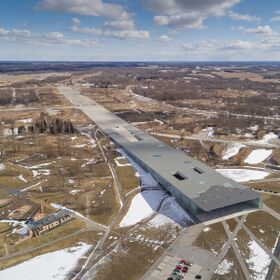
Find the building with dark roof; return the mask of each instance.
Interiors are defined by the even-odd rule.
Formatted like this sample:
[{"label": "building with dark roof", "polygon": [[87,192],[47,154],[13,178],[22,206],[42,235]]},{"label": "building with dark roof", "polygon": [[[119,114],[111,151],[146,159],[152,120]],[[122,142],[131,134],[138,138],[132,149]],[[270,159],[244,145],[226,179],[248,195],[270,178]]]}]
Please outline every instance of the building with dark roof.
[{"label": "building with dark roof", "polygon": [[208,213],[218,210],[224,209],[228,209],[233,206],[235,207],[242,204],[250,205],[254,207],[261,207],[262,203],[260,194],[231,179],[225,177],[203,163],[188,156],[183,152],[174,148],[147,134],[123,120],[95,102],[87,97],[75,92],[72,88],[66,87],[61,87],[60,90],[72,103],[76,105],[91,119],[97,124],[102,131],[106,134],[134,160],[138,164],[146,171],[150,173],[159,184],[175,196],[181,206],[188,211],[189,211],[197,217],[201,214]]},{"label": "building with dark roof", "polygon": [[29,228],[30,232],[32,236],[36,236],[59,226],[65,223],[74,219],[74,217],[72,213],[66,210],[61,209],[52,214],[47,215],[40,219],[35,221],[29,221],[27,224]]}]

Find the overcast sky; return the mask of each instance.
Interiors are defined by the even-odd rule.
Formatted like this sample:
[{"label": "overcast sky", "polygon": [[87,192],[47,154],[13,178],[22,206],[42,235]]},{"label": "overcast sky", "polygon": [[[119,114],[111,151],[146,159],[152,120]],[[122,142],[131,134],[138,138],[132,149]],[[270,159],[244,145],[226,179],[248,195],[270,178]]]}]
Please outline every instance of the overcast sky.
[{"label": "overcast sky", "polygon": [[126,0],[12,0],[10,1],[1,1],[0,20],[0,60],[27,60],[92,61],[184,61],[271,60],[280,60],[280,0]]}]

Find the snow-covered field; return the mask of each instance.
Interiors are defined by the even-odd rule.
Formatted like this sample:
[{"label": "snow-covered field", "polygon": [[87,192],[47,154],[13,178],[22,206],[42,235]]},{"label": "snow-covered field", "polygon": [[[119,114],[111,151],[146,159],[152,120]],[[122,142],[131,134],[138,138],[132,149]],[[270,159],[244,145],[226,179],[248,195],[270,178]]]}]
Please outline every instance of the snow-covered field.
[{"label": "snow-covered field", "polygon": [[231,267],[232,269],[233,263],[234,262],[231,262],[226,259],[224,259],[219,265],[216,270],[215,273],[219,275],[224,275],[230,272]]},{"label": "snow-covered field", "polygon": [[90,249],[91,245],[81,243],[76,246],[41,255],[36,257],[17,265],[2,271],[0,271],[0,279],[15,280],[21,279],[30,280],[51,280],[53,279],[58,280],[62,280],[66,279],[67,275],[75,266],[80,258]]},{"label": "snow-covered field", "polygon": [[227,160],[234,156],[238,154],[241,148],[246,147],[245,145],[239,143],[236,143],[229,145],[225,151],[223,153],[223,157],[221,157],[225,160]]},{"label": "snow-covered field", "polygon": [[5,169],[5,165],[2,163],[0,163],[0,171],[3,171]]},{"label": "snow-covered field", "polygon": [[130,206],[128,211],[120,223],[121,228],[122,227],[129,226],[133,225],[150,216],[153,212],[159,206],[160,202],[167,195],[162,191],[145,191],[138,194],[133,198]]},{"label": "snow-covered field", "polygon": [[269,133],[265,135],[262,140],[255,141],[258,143],[263,144],[272,144],[280,141],[278,136],[276,134],[272,133]]},{"label": "snow-covered field", "polygon": [[270,264],[271,260],[269,256],[254,240],[250,240],[249,244],[248,244],[250,251],[250,257],[246,261],[248,264],[251,270],[255,272],[253,276],[252,275],[252,279],[257,280],[264,280],[267,273],[269,264]]},{"label": "snow-covered field", "polygon": [[255,150],[253,150],[250,154],[245,160],[244,162],[247,163],[252,164],[256,164],[260,163],[265,160],[272,154],[273,150],[259,149]]},{"label": "snow-covered field", "polygon": [[168,217],[165,216],[161,214],[157,214],[153,219],[148,222],[148,225],[151,227],[156,227],[154,228],[162,227],[162,226],[174,224],[174,221]]},{"label": "snow-covered field", "polygon": [[234,180],[238,182],[246,182],[252,180],[257,180],[264,179],[268,174],[269,176],[269,172],[257,170],[247,169],[216,169],[217,173],[218,172],[224,176]]},{"label": "snow-covered field", "polygon": [[31,118],[26,118],[28,119],[23,119],[19,120],[20,123],[24,123],[25,124],[34,122],[33,121],[33,119]]}]

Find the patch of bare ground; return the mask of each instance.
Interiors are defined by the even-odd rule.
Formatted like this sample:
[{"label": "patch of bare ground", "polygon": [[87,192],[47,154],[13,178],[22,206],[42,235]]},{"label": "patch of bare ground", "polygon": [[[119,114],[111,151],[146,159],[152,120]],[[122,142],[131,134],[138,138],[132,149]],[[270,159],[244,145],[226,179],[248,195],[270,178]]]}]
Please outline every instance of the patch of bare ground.
[{"label": "patch of bare ground", "polygon": [[248,165],[244,163],[245,160],[249,155],[252,151],[252,149],[248,148],[242,148],[238,154],[232,158],[232,161],[236,163],[236,164],[240,166],[246,165]]},{"label": "patch of bare ground", "polygon": [[245,280],[246,278],[238,261],[232,248],[230,248],[227,253],[225,257],[219,265],[211,279],[212,280],[225,280],[223,279],[232,280],[237,280],[235,279],[241,280]]},{"label": "patch of bare ground", "polygon": [[278,196],[267,194],[262,194],[263,199],[264,203],[265,204],[269,207],[273,209],[275,211],[279,213],[280,213],[280,197]]},{"label": "patch of bare ground", "polygon": [[272,251],[274,247],[278,237],[280,230],[280,222],[269,214],[265,212],[261,211],[257,211],[257,212],[252,213],[247,216],[245,224],[248,228],[266,247]]},{"label": "patch of bare ground", "polygon": [[117,176],[118,176],[122,188],[122,192],[124,196],[128,194],[131,191],[137,188],[140,184],[140,179],[135,174],[135,170],[130,166],[123,166],[121,167],[116,167]]},{"label": "patch of bare ground", "polygon": [[277,280],[280,279],[280,268],[275,268],[275,270],[274,271],[271,279],[273,280]]},{"label": "patch of bare ground", "polygon": [[144,226],[135,230],[131,230],[128,234],[123,237],[114,251],[107,255],[105,259],[105,263],[99,267],[97,267],[97,271],[95,277],[100,280],[111,279],[117,280],[122,279],[139,279],[145,272],[157,259],[175,238],[178,233],[174,227],[150,228]]},{"label": "patch of bare ground", "polygon": [[227,242],[228,238],[224,229],[222,223],[216,223],[204,229],[199,236],[198,236],[193,245],[204,249],[212,252],[217,255],[220,253],[222,248],[226,242]]},{"label": "patch of bare ground", "polygon": [[237,221],[233,218],[232,219],[226,220],[227,225],[228,223],[229,229],[232,233],[235,229],[237,225]]},{"label": "patch of bare ground", "polygon": [[124,196],[125,196],[131,191],[138,187],[140,185],[140,181],[139,177],[136,176],[136,172],[135,170],[129,163],[117,150],[113,149],[108,149],[107,152],[108,158],[113,165],[114,169],[116,172],[117,178],[121,186],[121,190]]}]

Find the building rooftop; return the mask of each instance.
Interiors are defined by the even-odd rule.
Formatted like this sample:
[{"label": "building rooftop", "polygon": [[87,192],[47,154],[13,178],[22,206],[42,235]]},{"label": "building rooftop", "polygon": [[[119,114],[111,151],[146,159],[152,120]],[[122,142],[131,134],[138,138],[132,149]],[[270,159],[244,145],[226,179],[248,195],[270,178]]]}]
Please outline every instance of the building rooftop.
[{"label": "building rooftop", "polygon": [[181,151],[173,148],[153,137],[130,125],[128,125],[124,128],[131,133],[139,141],[128,141],[127,139],[113,130],[109,132],[108,128],[105,132],[131,155],[146,165],[165,180],[169,184],[175,187],[189,198],[193,200],[198,207],[205,211],[209,211],[228,206],[242,202],[259,198],[259,194],[245,187],[241,184],[233,180],[223,176],[205,164],[190,157]]}]

